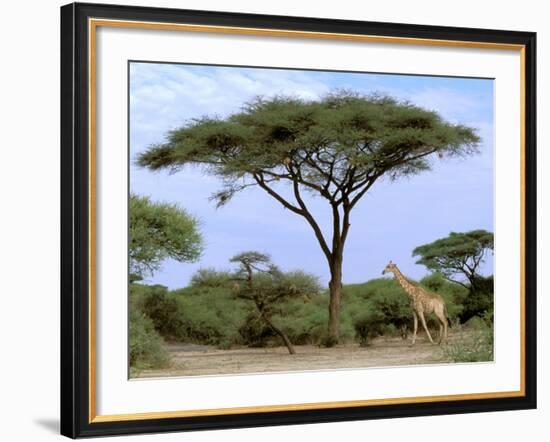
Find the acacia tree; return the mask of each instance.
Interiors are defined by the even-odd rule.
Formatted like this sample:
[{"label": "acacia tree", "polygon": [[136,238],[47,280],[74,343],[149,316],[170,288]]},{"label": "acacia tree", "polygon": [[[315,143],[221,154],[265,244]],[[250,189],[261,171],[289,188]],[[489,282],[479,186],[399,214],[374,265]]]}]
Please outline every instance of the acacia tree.
[{"label": "acacia tree", "polygon": [[[418,247],[413,250],[413,256],[419,256],[417,263],[424,265],[430,270],[441,273],[447,280],[462,285],[471,292],[476,292],[477,284],[481,279],[478,272],[480,266],[484,261],[488,252],[494,249],[494,234],[485,230],[475,230],[462,233],[451,232],[448,236]],[[463,279],[466,278],[467,284]]]},{"label": "acacia tree", "polygon": [[192,262],[199,258],[203,248],[202,236],[198,230],[198,221],[183,209],[173,204],[153,202],[146,196],[131,195],[129,203],[129,246],[130,278],[135,281],[143,278],[146,274],[150,274],[159,269],[163,260],[171,258],[181,262]]},{"label": "acacia tree", "polygon": [[290,298],[303,297],[307,298],[319,292],[320,288],[316,277],[299,271],[282,273],[272,262],[269,255],[253,251],[240,253],[229,260],[240,265],[235,279],[244,281],[244,286],[235,287],[237,297],[248,300],[253,302],[258,312],[260,319],[275,333],[282,339],[290,354],[295,354],[295,350],[290,340],[284,331],[275,325],[272,319],[273,314],[279,313],[279,304]]},{"label": "acacia tree", "polygon": [[[333,343],[338,342],[344,249],[350,226],[350,214],[359,201],[381,176],[393,180],[430,169],[429,158],[433,153],[443,157],[476,153],[479,140],[474,129],[445,121],[436,113],[405,102],[400,102],[388,96],[367,96],[341,90],[314,101],[282,96],[269,99],[258,98],[243,106],[242,110],[226,118],[202,117],[168,133],[166,142],[151,146],[138,157],[137,163],[152,170],[166,169],[176,173],[186,164],[203,165],[207,172],[222,178],[224,185],[213,197],[219,206],[228,202],[233,195],[249,187],[259,187],[287,209],[305,219],[313,231],[330,270],[329,335]],[[326,237],[306,202],[304,191],[326,199],[332,214],[332,229]],[[280,182],[288,183],[293,194],[289,197],[281,192]]]}]

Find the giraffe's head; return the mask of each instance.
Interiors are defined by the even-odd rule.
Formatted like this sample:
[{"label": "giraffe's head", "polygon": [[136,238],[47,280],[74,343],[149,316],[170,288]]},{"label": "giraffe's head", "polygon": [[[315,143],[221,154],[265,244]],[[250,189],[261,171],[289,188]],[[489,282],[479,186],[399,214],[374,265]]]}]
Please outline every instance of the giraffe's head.
[{"label": "giraffe's head", "polygon": [[386,266],[382,272],[382,276],[383,275],[389,272],[394,272],[394,271],[397,267],[395,263],[394,263],[390,260],[388,264]]}]

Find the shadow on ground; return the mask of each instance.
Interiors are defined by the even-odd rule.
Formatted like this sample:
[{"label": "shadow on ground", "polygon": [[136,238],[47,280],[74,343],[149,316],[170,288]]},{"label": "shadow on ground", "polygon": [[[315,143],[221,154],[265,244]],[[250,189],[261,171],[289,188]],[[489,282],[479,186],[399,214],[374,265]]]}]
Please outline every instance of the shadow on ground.
[{"label": "shadow on ground", "polygon": [[60,429],[59,426],[59,421],[60,420],[51,418],[49,419],[45,418],[37,419],[34,422],[38,425],[49,431],[54,433],[59,434]]}]

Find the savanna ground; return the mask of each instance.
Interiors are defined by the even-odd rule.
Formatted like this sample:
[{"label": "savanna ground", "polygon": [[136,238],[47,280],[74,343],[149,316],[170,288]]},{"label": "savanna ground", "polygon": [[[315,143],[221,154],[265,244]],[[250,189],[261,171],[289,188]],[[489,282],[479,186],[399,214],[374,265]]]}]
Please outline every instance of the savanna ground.
[{"label": "savanna ground", "polygon": [[373,339],[369,346],[363,347],[358,344],[343,345],[331,348],[309,345],[295,346],[296,355],[289,355],[285,347],[261,348],[242,348],[227,350],[221,350],[211,346],[191,344],[171,343],[162,344],[169,355],[170,363],[165,369],[155,369],[133,370],[132,377],[142,378],[151,377],[186,376],[297,371],[312,370],[381,367],[410,365],[451,363],[455,362],[454,352],[461,351],[465,343],[469,345],[482,339],[478,330],[462,329],[450,332],[447,344],[442,346],[431,344],[424,334],[419,334],[415,345],[411,346],[411,338],[405,340],[400,337],[380,337]]}]

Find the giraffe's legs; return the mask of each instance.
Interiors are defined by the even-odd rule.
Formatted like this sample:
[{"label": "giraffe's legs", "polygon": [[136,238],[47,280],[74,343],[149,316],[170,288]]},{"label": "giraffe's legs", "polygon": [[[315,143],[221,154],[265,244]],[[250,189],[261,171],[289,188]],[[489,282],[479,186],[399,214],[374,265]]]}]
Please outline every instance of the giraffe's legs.
[{"label": "giraffe's legs", "polygon": [[436,315],[440,323],[439,332],[439,344],[446,341],[447,339],[447,320],[445,314],[441,312],[436,312]]},{"label": "giraffe's legs", "polygon": [[433,344],[434,342],[431,336],[427,326],[425,318],[423,312],[419,311],[418,314],[419,316],[423,327],[426,332],[430,342]]},{"label": "giraffe's legs", "polygon": [[413,312],[413,323],[414,321],[413,328],[413,332],[412,345],[414,345],[415,344],[418,326],[418,317],[416,312],[414,310]]}]

